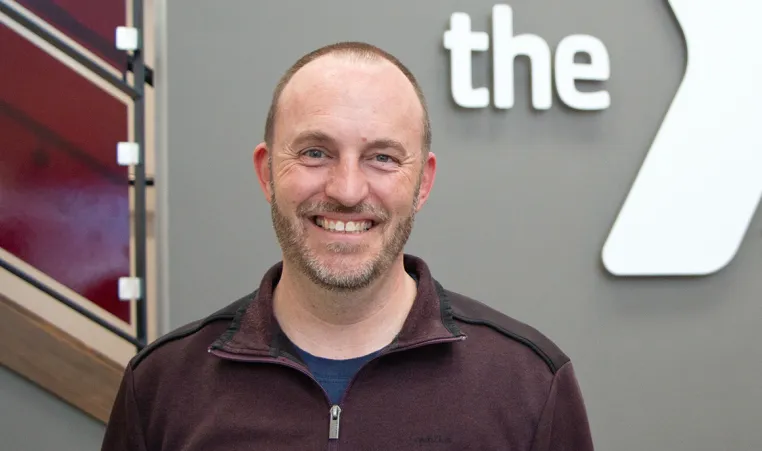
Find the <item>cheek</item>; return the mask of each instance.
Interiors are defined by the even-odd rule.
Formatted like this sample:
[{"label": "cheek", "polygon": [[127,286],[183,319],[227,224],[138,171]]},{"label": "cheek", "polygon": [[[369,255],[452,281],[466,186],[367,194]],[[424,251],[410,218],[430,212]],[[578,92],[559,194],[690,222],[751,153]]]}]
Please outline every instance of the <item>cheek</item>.
[{"label": "cheek", "polygon": [[309,171],[292,171],[276,180],[276,196],[291,205],[297,205],[315,195],[321,188],[321,178],[313,172]]},{"label": "cheek", "polygon": [[372,190],[375,195],[381,202],[385,209],[396,214],[408,214],[413,205],[414,185],[407,178],[393,177],[384,178],[386,179],[374,181],[372,185]]}]

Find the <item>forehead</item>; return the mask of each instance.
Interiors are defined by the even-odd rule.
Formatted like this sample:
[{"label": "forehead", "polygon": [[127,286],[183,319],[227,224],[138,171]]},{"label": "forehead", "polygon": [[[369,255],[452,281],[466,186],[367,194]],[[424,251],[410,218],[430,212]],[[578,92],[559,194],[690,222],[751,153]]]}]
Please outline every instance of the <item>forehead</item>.
[{"label": "forehead", "polygon": [[276,134],[286,139],[308,129],[316,129],[326,133],[348,138],[360,134],[367,139],[392,137],[402,140],[420,140],[423,132],[423,110],[412,84],[397,67],[385,59],[365,60],[343,56],[327,55],[312,61],[296,72],[282,92],[278,106]]}]

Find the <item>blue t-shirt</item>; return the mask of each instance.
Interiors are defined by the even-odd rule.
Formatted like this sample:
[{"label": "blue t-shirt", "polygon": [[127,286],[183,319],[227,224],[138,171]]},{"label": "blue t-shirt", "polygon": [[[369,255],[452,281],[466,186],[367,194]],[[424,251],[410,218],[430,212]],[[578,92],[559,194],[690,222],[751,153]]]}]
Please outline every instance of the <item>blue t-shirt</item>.
[{"label": "blue t-shirt", "polygon": [[[292,343],[294,348],[308,367],[315,378],[327,392],[333,404],[338,404],[341,400],[342,396],[346,390],[348,385],[359,369],[367,362],[376,356],[381,351],[377,351],[368,355],[357,358],[344,360],[336,360],[323,358],[312,355],[301,349]],[[414,279],[417,286],[418,280],[416,274],[409,272],[410,277]]]},{"label": "blue t-shirt", "polygon": [[308,367],[313,375],[329,395],[332,404],[338,404],[340,401],[350,381],[361,367],[375,356],[377,352],[357,358],[342,360],[335,360],[314,356],[299,348],[294,346],[302,359]]}]

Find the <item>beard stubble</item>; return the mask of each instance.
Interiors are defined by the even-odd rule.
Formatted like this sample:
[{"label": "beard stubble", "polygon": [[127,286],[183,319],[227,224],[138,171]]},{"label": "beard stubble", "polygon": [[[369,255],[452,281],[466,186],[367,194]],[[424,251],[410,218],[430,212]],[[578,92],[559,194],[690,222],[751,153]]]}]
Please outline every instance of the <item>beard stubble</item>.
[{"label": "beard stubble", "polygon": [[[271,176],[271,213],[274,229],[286,260],[290,262],[314,283],[326,290],[343,292],[358,290],[368,286],[388,270],[402,251],[412,233],[421,181],[420,175],[415,188],[409,212],[396,220],[385,210],[366,204],[349,207],[333,202],[303,202],[297,209],[295,218],[291,219],[281,211],[275,193],[275,187]],[[307,227],[303,220],[312,221],[310,217],[330,213],[357,214],[370,213],[383,220],[376,227],[392,227],[391,234],[383,235],[383,242],[380,251],[359,264],[349,268],[343,267],[337,270],[322,262],[317,252],[307,244]],[[369,247],[365,244],[325,243],[327,252],[335,254],[335,258],[340,259],[342,255],[367,252]]]}]

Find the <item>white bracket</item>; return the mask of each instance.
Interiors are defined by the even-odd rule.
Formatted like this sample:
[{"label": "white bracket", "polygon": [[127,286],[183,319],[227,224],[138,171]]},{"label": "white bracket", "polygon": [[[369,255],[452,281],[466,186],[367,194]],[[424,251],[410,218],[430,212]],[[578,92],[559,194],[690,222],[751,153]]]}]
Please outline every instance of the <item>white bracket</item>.
[{"label": "white bracket", "polygon": [[119,299],[123,301],[129,301],[136,300],[141,298],[141,293],[142,281],[140,278],[132,277],[121,277],[119,280],[119,284],[118,291]]},{"label": "white bracket", "polygon": [[140,44],[138,38],[138,28],[120,26],[116,28],[116,48],[125,51],[134,51],[139,49]]},{"label": "white bracket", "polygon": [[133,142],[119,142],[117,145],[117,161],[120,166],[134,166],[140,163],[139,155],[139,150],[140,148],[138,144]]}]

